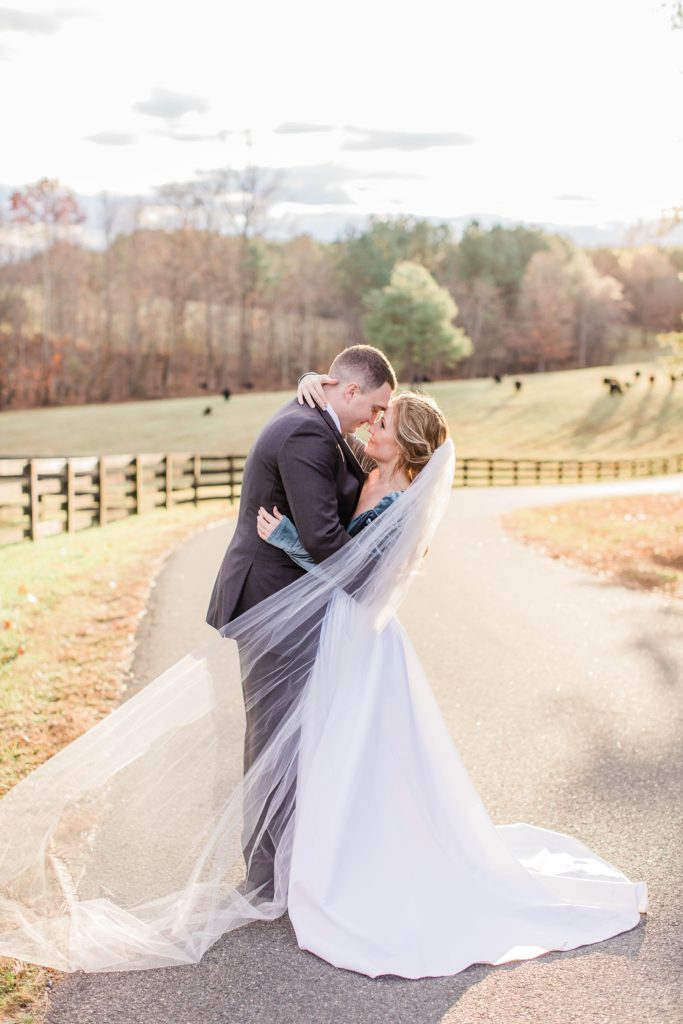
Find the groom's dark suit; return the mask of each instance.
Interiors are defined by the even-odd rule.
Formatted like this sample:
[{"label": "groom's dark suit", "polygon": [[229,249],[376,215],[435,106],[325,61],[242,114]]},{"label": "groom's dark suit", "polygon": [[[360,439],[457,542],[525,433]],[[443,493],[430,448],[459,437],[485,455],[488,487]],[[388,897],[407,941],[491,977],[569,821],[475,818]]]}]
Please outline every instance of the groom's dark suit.
[{"label": "groom's dark suit", "polygon": [[350,539],[345,529],[353,514],[364,479],[363,470],[328,413],[299,404],[296,399],[283,407],[264,427],[251,449],[245,464],[237,526],[218,573],[210,600],[206,621],[217,629],[305,573],[284,552],[260,539],[256,530],[257,511],[262,504],[270,513],[274,505],[295,523],[303,545],[317,562],[322,562]]},{"label": "groom's dark suit", "polygon": [[[274,505],[295,523],[303,545],[317,562],[325,560],[350,539],[345,529],[352,517],[364,480],[363,470],[329,414],[305,404],[301,407],[295,399],[283,407],[265,426],[252,446],[245,464],[237,525],[216,578],[207,613],[207,622],[218,629],[303,575],[305,570],[296,565],[284,552],[260,539],[256,529],[257,512],[261,505],[271,512]],[[247,709],[244,754],[245,774],[254,762],[293,701],[309,669],[297,663],[297,651],[284,656],[276,651],[263,651],[246,672],[244,658],[242,683],[245,700],[262,689],[262,682],[274,673],[286,680]],[[295,801],[291,786],[283,803],[256,845],[262,818],[250,834],[243,833],[243,847],[251,884],[264,886],[262,896],[272,896],[274,853]],[[318,628],[322,620],[308,625]]]}]

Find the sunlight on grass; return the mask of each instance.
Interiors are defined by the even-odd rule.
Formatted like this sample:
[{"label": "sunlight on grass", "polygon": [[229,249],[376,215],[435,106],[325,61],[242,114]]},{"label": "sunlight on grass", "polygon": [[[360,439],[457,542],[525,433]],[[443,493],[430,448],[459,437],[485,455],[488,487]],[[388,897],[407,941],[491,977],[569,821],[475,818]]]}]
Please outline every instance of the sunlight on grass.
[{"label": "sunlight on grass", "polygon": [[503,517],[503,524],[514,536],[537,547],[546,555],[588,568],[621,585],[657,591],[683,599],[683,495],[662,494],[586,500],[518,510]]},{"label": "sunlight on grass", "polygon": [[[518,394],[507,376],[500,385],[489,378],[435,383],[423,386],[438,400],[447,416],[459,456],[586,457],[670,453],[683,449],[683,381],[672,386],[662,365],[637,364],[518,376],[523,388]],[[262,425],[284,403],[292,399],[292,392],[238,394],[226,402],[221,396],[0,412],[0,455],[49,455],[168,451],[245,453]],[[608,375],[633,384],[623,395],[610,397],[602,381]],[[646,379],[652,372],[658,378],[653,386]],[[636,368],[642,371],[638,381],[633,374]],[[211,415],[202,415],[206,407],[213,409]]]}]

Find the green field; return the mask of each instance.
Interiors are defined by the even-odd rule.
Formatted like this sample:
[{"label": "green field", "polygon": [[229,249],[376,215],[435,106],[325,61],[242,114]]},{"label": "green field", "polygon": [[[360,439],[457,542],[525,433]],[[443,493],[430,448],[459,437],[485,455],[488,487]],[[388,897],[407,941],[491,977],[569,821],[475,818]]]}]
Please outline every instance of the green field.
[{"label": "green field", "polygon": [[[645,363],[520,376],[524,387],[516,394],[510,377],[497,384],[489,378],[438,383],[424,387],[440,402],[447,416],[459,456],[592,457],[683,451],[683,380],[672,386],[664,366]],[[238,394],[226,402],[221,396],[0,412],[0,455],[65,455],[175,451],[245,453],[259,428],[292,392]],[[606,376],[633,381],[633,386],[622,396],[610,397],[601,381]],[[651,372],[657,375],[653,386],[646,380]],[[641,379],[635,383],[634,370],[641,369]],[[212,408],[211,415],[201,415],[206,406]]]}]

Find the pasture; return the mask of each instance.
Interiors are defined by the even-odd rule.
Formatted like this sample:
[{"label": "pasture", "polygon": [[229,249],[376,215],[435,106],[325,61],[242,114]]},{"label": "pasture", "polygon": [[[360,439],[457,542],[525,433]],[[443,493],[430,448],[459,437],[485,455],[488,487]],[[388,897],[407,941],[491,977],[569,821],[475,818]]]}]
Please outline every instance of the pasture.
[{"label": "pasture", "polygon": [[[661,364],[641,363],[519,376],[523,387],[517,392],[510,376],[497,385],[491,377],[422,385],[441,405],[447,416],[459,457],[512,457],[591,458],[670,453],[683,450],[683,379],[672,385],[668,369]],[[280,391],[234,395],[228,402],[221,395],[112,404],[48,408],[0,413],[0,455],[72,455],[171,451],[245,453],[262,424],[294,392]],[[609,376],[631,384],[621,395],[610,395],[602,380]]]}]

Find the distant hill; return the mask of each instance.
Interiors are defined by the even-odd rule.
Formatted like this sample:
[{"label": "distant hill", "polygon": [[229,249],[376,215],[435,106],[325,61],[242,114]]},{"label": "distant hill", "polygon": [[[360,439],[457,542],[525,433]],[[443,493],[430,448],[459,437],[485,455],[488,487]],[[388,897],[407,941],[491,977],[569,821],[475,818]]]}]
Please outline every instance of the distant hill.
[{"label": "distant hill", "polygon": [[[548,233],[564,235],[580,247],[616,247],[629,245],[628,236],[635,226],[629,222],[590,223],[577,225],[509,218],[485,211],[474,211],[457,217],[438,217],[426,218],[436,224],[447,223],[452,228],[455,238],[459,238],[467,224],[476,219],[484,230],[497,225],[513,229],[516,225],[538,228]],[[363,229],[367,226],[368,216],[358,212],[338,211],[318,211],[312,206],[307,211],[288,212],[281,217],[272,216],[268,233],[271,237],[283,239],[306,232],[321,241],[332,241],[342,236],[348,227]],[[75,234],[84,245],[91,248],[102,248],[104,244],[102,225],[102,206],[99,194],[74,193],[79,204],[86,214],[87,220]],[[657,224],[653,222],[639,225],[642,240],[654,245],[669,246],[683,244],[683,224],[660,238],[656,232]],[[131,230],[137,196],[112,193],[112,197],[120,207],[115,230]],[[12,191],[23,186],[0,183],[0,205],[5,206]],[[151,203],[154,199],[154,189],[140,193],[140,198]]]}]

